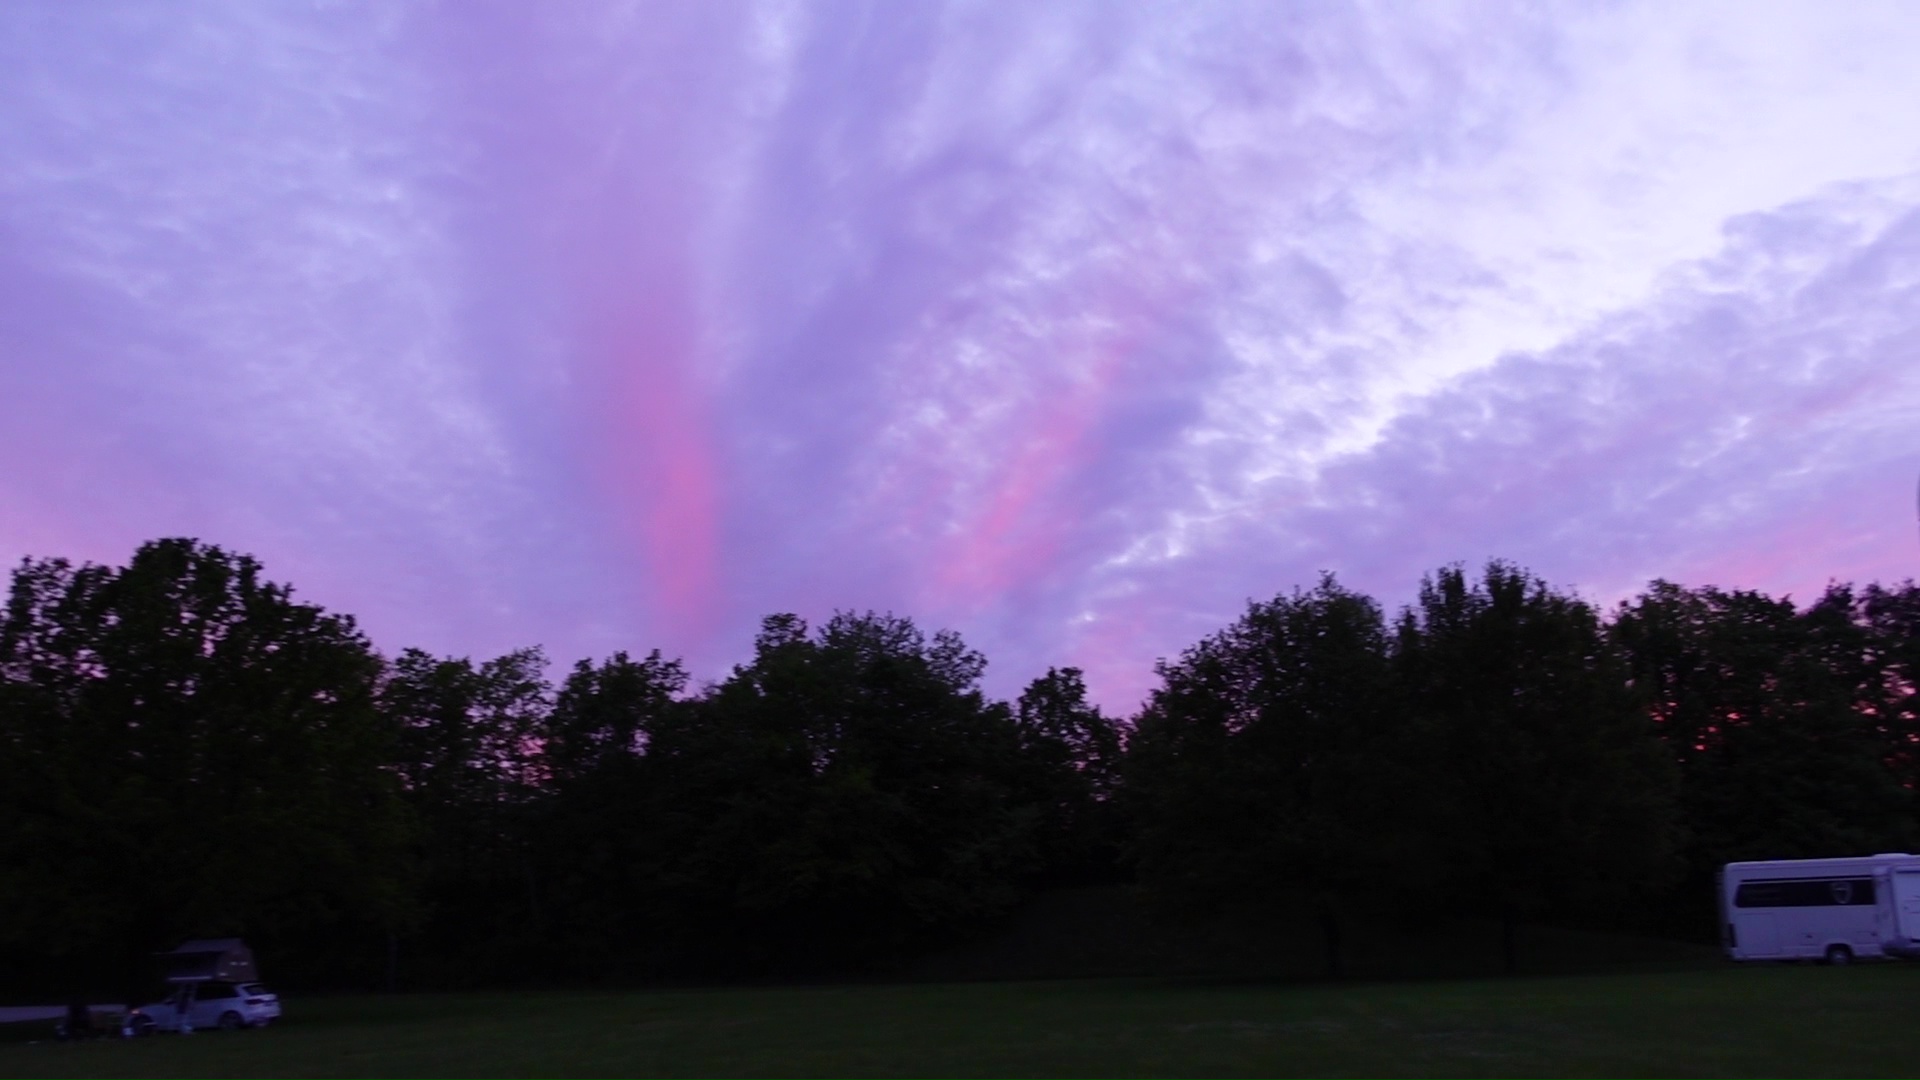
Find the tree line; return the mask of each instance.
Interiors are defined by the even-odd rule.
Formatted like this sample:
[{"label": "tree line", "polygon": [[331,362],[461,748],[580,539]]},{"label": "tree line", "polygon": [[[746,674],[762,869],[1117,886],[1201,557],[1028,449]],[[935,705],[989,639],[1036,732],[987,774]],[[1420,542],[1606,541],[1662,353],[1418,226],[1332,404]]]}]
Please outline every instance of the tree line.
[{"label": "tree line", "polygon": [[1128,882],[1166,919],[1261,918],[1281,896],[1306,899],[1333,975],[1359,918],[1418,929],[1422,919],[1469,916],[1498,920],[1510,963],[1524,922],[1599,922],[1711,938],[1713,870],[1728,860],[1866,854],[1915,846],[1920,588],[1834,585],[1805,608],[1757,593],[1658,583],[1607,613],[1509,563],[1438,569],[1396,616],[1332,578],[1249,605],[1239,619],[1157,666],[1158,684],[1135,717],[1110,717],[1090,703],[1079,671],[1053,668],[1005,703],[979,689],[986,659],[956,636],[891,615],[841,612],[817,627],[787,613],[764,620],[750,659],[707,686],[658,652],[579,661],[555,680],[538,648],[484,660],[377,651],[349,618],[298,600],[250,558],[188,539],[146,543],[123,568],[29,558],[14,570],[0,634],[0,948],[12,972],[128,970],[181,937],[244,935],[281,970],[315,985],[481,985],[556,980],[872,973],[981,932],[1040,889]]}]

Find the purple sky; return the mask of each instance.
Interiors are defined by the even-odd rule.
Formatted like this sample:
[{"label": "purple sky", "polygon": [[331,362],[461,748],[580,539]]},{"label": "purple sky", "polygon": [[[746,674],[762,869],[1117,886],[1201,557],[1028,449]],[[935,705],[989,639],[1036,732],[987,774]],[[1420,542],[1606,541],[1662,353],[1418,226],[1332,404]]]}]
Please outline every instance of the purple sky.
[{"label": "purple sky", "polygon": [[1083,666],[1099,701],[1127,712],[1152,683],[1151,664],[1323,569],[1397,607],[1435,566],[1504,556],[1607,604],[1658,577],[1811,596],[1830,579],[1899,581],[1920,571],[1920,4],[989,3],[125,3],[7,0],[0,21],[0,559],[44,554],[119,563],[145,539],[184,534],[254,554],[305,598],[357,616],[378,645],[481,657],[538,643],[558,662],[656,646],[711,679],[745,656],[762,615],[875,608],[958,630],[990,657],[989,690],[1005,696],[1050,665]]}]

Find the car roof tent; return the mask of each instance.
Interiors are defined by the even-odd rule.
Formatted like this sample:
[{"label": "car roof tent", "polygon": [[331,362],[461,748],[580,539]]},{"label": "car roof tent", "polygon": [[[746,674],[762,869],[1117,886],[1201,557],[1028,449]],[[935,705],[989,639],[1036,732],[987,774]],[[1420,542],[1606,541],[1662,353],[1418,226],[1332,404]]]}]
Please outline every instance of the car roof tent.
[{"label": "car roof tent", "polygon": [[188,940],[172,951],[156,954],[165,966],[165,980],[170,983],[195,983],[213,980],[238,982],[255,981],[259,978],[253,953],[240,938]]}]

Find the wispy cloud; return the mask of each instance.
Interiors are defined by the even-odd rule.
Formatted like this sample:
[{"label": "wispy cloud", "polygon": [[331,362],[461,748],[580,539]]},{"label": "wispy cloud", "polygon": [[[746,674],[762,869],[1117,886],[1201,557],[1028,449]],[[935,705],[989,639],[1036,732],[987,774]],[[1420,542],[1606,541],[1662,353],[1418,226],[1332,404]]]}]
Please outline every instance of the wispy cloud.
[{"label": "wispy cloud", "polygon": [[1920,95],[1920,19],[1909,5],[1071,4],[74,5],[20,2],[0,10],[0,350],[0,551],[116,559],[141,538],[183,532],[253,551],[320,601],[360,614],[382,644],[479,653],[540,641],[561,657],[659,645],[717,676],[765,612],[875,606],[961,629],[993,658],[1000,693],[1054,663],[1086,665],[1102,698],[1123,708],[1146,686],[1153,660],[1325,567],[1394,600],[1436,564],[1505,554],[1606,599],[1654,575],[1805,591],[1831,577],[1901,576],[1909,569],[1919,141],[1903,113]]}]

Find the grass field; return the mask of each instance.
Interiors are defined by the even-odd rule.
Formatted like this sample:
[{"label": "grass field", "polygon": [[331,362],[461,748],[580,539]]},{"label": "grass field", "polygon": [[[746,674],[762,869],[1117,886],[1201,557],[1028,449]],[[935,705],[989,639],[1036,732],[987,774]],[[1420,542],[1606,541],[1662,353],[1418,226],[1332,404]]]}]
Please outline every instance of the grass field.
[{"label": "grass field", "polygon": [[969,1076],[1342,1076],[1920,1076],[1920,964],[1850,967],[1770,966],[1564,976],[1327,985],[1134,980],[705,990],[578,994],[352,996],[289,1001],[289,1019],[274,1029],[88,1044],[0,1044],[0,1075],[13,1076]]}]

